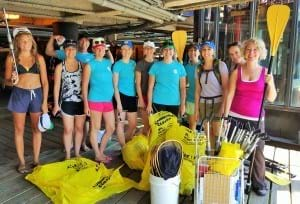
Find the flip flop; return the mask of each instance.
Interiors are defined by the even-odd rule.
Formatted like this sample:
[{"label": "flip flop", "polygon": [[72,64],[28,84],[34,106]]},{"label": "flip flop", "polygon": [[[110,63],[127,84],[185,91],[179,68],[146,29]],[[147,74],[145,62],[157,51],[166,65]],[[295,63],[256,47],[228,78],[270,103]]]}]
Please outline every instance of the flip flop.
[{"label": "flip flop", "polygon": [[26,174],[31,172],[28,168],[27,169],[25,165],[18,165],[16,171],[17,169],[17,173],[18,172],[21,174]]},{"label": "flip flop", "polygon": [[33,162],[34,163],[30,164],[30,168],[33,169],[41,164],[37,163]]},{"label": "flip flop", "polygon": [[108,164],[109,163],[112,161],[112,158],[107,156],[106,155],[105,159],[99,160],[95,159],[95,162],[100,163]]}]

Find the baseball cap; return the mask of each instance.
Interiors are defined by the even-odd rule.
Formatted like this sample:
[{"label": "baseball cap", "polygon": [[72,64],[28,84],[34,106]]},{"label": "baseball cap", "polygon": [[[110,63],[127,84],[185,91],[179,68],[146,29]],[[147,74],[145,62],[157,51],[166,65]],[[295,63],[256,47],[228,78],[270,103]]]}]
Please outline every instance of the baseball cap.
[{"label": "baseball cap", "polygon": [[166,40],[165,42],[164,40],[162,47],[163,49],[167,48],[171,48],[174,49],[174,45],[172,41],[170,40]]},{"label": "baseball cap", "polygon": [[13,31],[13,37],[15,38],[18,34],[23,33],[25,33],[32,34],[30,30],[26,27],[17,27],[19,28],[14,28]]},{"label": "baseball cap", "polygon": [[123,40],[121,47],[126,46],[130,47],[128,48],[133,48],[133,44],[131,40],[125,40],[124,42]]},{"label": "baseball cap", "polygon": [[197,43],[190,43],[187,48],[187,50],[191,50],[189,49],[193,48],[197,50],[200,50],[200,45]]},{"label": "baseball cap", "polygon": [[93,38],[92,45],[93,48],[100,47],[101,46],[106,47],[105,41],[104,38],[100,37],[96,38]]},{"label": "baseball cap", "polygon": [[40,131],[41,132],[45,132],[47,130],[53,129],[54,127],[54,126],[51,120],[49,115],[47,114],[49,113],[44,113],[40,115],[38,123],[38,128]]},{"label": "baseball cap", "polygon": [[150,41],[146,41],[145,43],[144,41],[143,47],[148,47],[155,48],[155,46],[154,42]]},{"label": "baseball cap", "polygon": [[201,45],[201,49],[205,46],[211,47],[210,48],[215,50],[215,46],[214,42],[210,41],[204,41]]},{"label": "baseball cap", "polygon": [[77,41],[75,40],[70,39],[66,39],[63,46],[65,47],[63,48],[71,47],[69,46],[76,47],[77,47]]}]

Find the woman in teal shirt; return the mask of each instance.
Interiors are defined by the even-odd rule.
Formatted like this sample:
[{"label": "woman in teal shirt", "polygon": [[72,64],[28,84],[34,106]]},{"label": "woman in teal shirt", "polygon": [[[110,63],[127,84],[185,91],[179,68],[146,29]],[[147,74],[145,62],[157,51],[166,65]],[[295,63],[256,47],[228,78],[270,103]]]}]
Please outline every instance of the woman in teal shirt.
[{"label": "woman in teal shirt", "polygon": [[189,45],[187,49],[188,51],[189,62],[185,65],[185,69],[187,74],[187,78],[189,86],[187,93],[186,106],[186,112],[188,116],[189,128],[193,130],[197,129],[196,128],[196,122],[197,120],[195,116],[195,74],[200,62],[199,58],[200,52],[199,53],[200,46],[197,44],[193,43]]},{"label": "woman in teal shirt", "polygon": [[[122,43],[121,49],[122,59],[118,60],[115,64],[113,68],[113,77],[115,93],[115,97],[116,101],[115,101],[114,105],[117,110],[118,117],[119,119],[117,123],[117,133],[120,145],[124,146],[126,141],[131,140],[135,132],[137,121],[136,123],[137,111],[137,102],[135,86],[135,69],[136,63],[132,60],[130,58],[132,54],[133,43],[128,40]],[[128,128],[125,136],[124,134],[124,123],[126,115],[128,120]]]},{"label": "woman in teal shirt", "polygon": [[[103,38],[95,38],[92,45],[95,55],[95,59],[89,62],[85,67],[83,73],[83,78],[82,87],[84,103],[84,110],[87,115],[90,115],[90,141],[92,146],[95,153],[95,160],[99,162],[108,163],[112,158],[104,154],[105,149],[108,141],[115,129],[115,125],[114,124],[115,120],[112,101],[113,96],[114,92],[112,74],[111,68],[112,62],[108,59],[104,58],[106,46]],[[98,147],[97,136],[98,131],[100,130],[102,117],[104,118],[105,124],[105,133],[102,138],[100,148]],[[87,90],[89,85],[89,91]]]},{"label": "woman in teal shirt", "polygon": [[163,44],[163,61],[155,62],[150,69],[149,74],[148,99],[147,113],[163,111],[168,111],[172,113],[177,116],[178,114],[183,115],[185,112],[186,85],[186,72],[183,65],[173,59],[174,53],[174,46],[172,41],[165,41]]}]

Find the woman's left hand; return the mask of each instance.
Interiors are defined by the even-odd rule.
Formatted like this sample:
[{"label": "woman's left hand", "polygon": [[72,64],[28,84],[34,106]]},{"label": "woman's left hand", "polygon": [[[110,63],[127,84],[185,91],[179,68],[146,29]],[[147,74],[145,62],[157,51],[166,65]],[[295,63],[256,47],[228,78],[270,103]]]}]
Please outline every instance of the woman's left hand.
[{"label": "woman's left hand", "polygon": [[265,83],[269,85],[270,86],[274,84],[274,79],[272,74],[266,74],[265,79]]}]

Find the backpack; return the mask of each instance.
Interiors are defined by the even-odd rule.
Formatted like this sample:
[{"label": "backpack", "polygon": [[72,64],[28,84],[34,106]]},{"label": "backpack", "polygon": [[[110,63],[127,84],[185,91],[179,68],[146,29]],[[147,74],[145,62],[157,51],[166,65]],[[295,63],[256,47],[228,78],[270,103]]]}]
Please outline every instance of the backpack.
[{"label": "backpack", "polygon": [[[200,81],[201,76],[204,72],[209,73],[207,72],[213,71],[213,72],[217,79],[220,85],[222,85],[222,79],[219,67],[220,60],[216,59],[214,59],[213,62],[213,69],[208,70],[204,70],[204,64],[201,63],[198,67],[197,71],[198,73],[198,77]],[[207,77],[206,79],[206,84],[207,82]],[[201,86],[201,83],[200,84]]]}]

